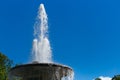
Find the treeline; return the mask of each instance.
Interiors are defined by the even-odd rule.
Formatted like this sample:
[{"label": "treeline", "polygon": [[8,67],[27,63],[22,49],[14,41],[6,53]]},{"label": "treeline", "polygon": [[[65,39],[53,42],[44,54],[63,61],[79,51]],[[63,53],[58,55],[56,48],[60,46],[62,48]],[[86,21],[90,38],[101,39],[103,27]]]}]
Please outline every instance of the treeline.
[{"label": "treeline", "polygon": [[8,80],[8,73],[11,68],[13,63],[12,60],[11,60],[5,55],[0,52],[0,80]]},{"label": "treeline", "polygon": [[[110,80],[120,80],[120,75],[116,75]],[[97,78],[94,80],[101,80],[103,79]]]}]

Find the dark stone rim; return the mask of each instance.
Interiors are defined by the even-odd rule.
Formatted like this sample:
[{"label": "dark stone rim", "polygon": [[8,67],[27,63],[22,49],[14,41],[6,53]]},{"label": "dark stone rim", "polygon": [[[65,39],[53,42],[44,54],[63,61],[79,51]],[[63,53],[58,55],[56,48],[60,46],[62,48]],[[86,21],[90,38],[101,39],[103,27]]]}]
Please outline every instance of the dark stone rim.
[{"label": "dark stone rim", "polygon": [[59,67],[66,68],[72,71],[73,71],[73,69],[67,66],[59,64],[51,63],[31,63],[29,64],[24,64],[16,66],[12,68],[11,68],[10,72],[15,69],[22,67],[37,66],[40,66],[45,67],[50,66],[55,67]]}]

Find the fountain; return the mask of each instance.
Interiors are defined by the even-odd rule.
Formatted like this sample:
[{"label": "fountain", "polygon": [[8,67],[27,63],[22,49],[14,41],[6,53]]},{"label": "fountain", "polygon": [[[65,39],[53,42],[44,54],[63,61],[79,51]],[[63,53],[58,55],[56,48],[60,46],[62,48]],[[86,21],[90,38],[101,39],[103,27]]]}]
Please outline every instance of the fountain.
[{"label": "fountain", "polygon": [[50,43],[48,39],[48,22],[47,24],[48,20],[47,15],[43,4],[40,4],[39,10],[38,13],[37,20],[34,27],[34,37],[35,37],[33,41],[32,57],[31,61],[32,59],[31,63],[20,65],[14,67],[10,70],[9,75],[9,80],[73,80],[73,72],[72,68],[69,67],[64,65],[54,63],[52,60],[51,52],[52,52],[51,50]]}]

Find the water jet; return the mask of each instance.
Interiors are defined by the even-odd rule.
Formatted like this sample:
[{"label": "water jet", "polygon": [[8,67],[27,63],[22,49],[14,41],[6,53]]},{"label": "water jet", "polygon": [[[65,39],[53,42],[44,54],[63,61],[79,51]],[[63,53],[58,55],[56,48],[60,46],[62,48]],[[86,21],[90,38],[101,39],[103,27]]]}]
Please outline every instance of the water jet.
[{"label": "water jet", "polygon": [[47,20],[48,20],[46,12],[43,4],[41,4],[39,8],[37,19],[34,29],[34,37],[35,37],[33,41],[32,57],[31,62],[31,63],[20,65],[14,67],[10,70],[9,75],[9,80],[73,80],[73,76],[74,72],[73,72],[72,68],[69,67],[64,65],[54,63],[52,60],[51,55],[52,50],[51,52],[51,50],[50,43],[48,39],[48,25]]}]

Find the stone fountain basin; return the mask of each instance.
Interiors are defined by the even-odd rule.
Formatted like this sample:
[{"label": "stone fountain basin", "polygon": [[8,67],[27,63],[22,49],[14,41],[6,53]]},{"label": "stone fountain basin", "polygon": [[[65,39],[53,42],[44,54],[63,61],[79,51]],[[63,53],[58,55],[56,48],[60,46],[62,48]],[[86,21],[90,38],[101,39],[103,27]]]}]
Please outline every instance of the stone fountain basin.
[{"label": "stone fountain basin", "polygon": [[73,70],[69,67],[64,65],[52,63],[38,63],[34,62],[36,63],[27,64],[16,66],[11,69],[9,73],[9,78],[10,80],[14,80],[14,78],[18,78],[17,79],[19,78],[21,80],[61,80],[62,78],[63,77],[70,76],[72,77]]}]

